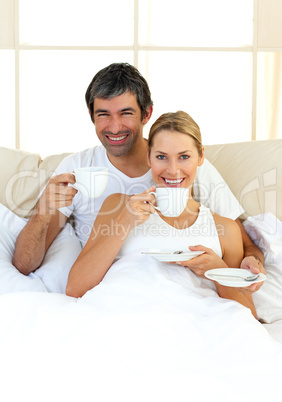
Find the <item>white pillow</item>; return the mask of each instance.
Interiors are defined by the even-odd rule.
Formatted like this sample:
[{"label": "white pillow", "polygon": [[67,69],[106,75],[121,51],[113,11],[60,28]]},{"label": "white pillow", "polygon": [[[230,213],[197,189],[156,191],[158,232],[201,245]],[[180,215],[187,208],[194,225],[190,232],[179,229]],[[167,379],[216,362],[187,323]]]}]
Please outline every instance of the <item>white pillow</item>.
[{"label": "white pillow", "polygon": [[[14,231],[10,231],[1,221],[0,228],[0,294],[21,291],[33,291],[46,292],[47,290],[40,278],[35,276],[26,276],[20,273],[12,264],[12,260],[14,249],[14,247],[17,236]],[[2,219],[3,208],[6,208],[1,205],[0,213]],[[13,222],[12,229],[15,229],[15,222]],[[19,226],[18,233],[20,230],[20,224]],[[7,219],[8,222],[11,219]]]},{"label": "white pillow", "polygon": [[247,218],[243,224],[246,231],[254,242],[261,250],[264,254],[265,262],[264,264],[266,271],[267,278],[260,290],[252,295],[256,307],[258,318],[261,322],[268,323],[272,323],[282,319],[282,224],[272,213],[267,213],[256,216]]},{"label": "white pillow", "polygon": [[64,293],[70,268],[78,256],[81,250],[80,242],[75,233],[71,225],[67,224],[51,245],[40,268],[28,276],[21,274],[12,264],[15,242],[19,233],[26,224],[27,220],[19,217],[0,203],[0,294],[2,294],[19,291],[32,291]]},{"label": "white pillow", "polygon": [[40,268],[35,271],[32,275],[39,277],[43,282],[49,292],[56,293],[65,293],[69,272],[71,268],[81,251],[81,243],[75,233],[73,228],[68,222],[56,238],[48,250]]}]

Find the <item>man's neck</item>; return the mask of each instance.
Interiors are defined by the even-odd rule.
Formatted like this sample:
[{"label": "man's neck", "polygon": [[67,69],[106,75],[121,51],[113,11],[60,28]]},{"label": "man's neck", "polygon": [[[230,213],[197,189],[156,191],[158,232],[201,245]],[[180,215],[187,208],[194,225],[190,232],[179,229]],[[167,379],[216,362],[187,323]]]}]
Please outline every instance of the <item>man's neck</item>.
[{"label": "man's neck", "polygon": [[131,153],[124,156],[114,157],[116,156],[110,155],[107,151],[107,155],[111,163],[119,170],[124,174],[132,178],[141,176],[148,172],[149,168],[147,161],[147,140],[143,139],[141,144],[139,144],[138,148],[131,152]]}]

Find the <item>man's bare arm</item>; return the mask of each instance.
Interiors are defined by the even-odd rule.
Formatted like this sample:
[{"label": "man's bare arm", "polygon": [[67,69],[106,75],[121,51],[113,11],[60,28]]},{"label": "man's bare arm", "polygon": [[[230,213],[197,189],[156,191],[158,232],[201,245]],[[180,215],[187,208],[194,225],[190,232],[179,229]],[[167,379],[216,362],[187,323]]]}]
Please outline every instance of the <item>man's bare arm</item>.
[{"label": "man's bare arm", "polygon": [[235,219],[240,228],[243,240],[244,252],[244,257],[246,257],[253,256],[263,267],[264,261],[264,256],[260,249],[255,245],[245,230],[243,225],[242,224],[239,219]]},{"label": "man's bare arm", "polygon": [[[19,235],[16,242],[14,255],[13,258],[13,265],[23,274],[27,275],[39,268],[49,247],[64,226],[67,219],[67,217],[58,211],[51,217],[38,214],[35,209],[30,219]],[[61,221],[61,226],[57,223]],[[63,220],[65,221],[63,225]]]},{"label": "man's bare arm", "polygon": [[[248,269],[252,271],[255,274],[261,273],[266,274],[264,266],[264,256],[260,249],[253,243],[251,239],[248,235],[238,218],[236,221],[240,228],[242,236],[244,249],[244,257],[241,263],[241,268]],[[254,292],[258,291],[263,284],[263,282],[255,283],[245,288],[240,289],[244,292],[254,293]]]},{"label": "man's bare arm", "polygon": [[68,183],[73,183],[75,179],[73,175],[67,173],[52,177],[34,209],[30,219],[17,238],[13,260],[13,265],[22,273],[26,275],[36,270],[41,264],[48,249],[67,221],[67,216],[58,211],[58,208],[71,205],[74,195],[78,192],[74,188],[68,185]]}]

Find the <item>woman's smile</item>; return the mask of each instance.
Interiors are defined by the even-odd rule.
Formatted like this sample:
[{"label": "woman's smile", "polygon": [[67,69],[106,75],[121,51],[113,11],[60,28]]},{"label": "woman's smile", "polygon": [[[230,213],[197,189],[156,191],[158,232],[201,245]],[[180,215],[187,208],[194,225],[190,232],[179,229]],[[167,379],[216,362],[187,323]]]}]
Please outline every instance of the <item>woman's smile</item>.
[{"label": "woman's smile", "polygon": [[176,179],[172,179],[163,177],[162,180],[163,178],[164,184],[168,187],[181,187],[185,180],[185,178]]}]

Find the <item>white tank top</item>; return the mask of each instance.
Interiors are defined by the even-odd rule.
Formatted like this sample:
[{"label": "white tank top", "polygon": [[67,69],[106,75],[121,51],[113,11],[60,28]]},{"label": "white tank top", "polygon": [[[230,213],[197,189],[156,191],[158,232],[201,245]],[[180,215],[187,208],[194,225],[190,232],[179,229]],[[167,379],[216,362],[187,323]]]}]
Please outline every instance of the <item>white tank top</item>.
[{"label": "white tank top", "polygon": [[194,224],[189,227],[184,229],[172,227],[168,224],[159,216],[157,212],[151,215],[149,219],[143,224],[136,227],[131,231],[119,252],[117,258],[145,251],[163,251],[167,252],[179,250],[189,251],[188,246],[202,245],[212,249],[222,259],[222,251],[214,219],[209,209],[202,205],[201,204],[199,214]]}]

